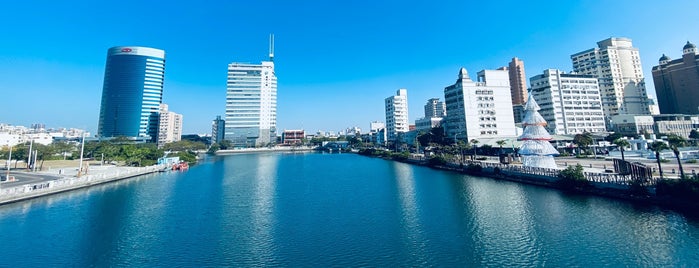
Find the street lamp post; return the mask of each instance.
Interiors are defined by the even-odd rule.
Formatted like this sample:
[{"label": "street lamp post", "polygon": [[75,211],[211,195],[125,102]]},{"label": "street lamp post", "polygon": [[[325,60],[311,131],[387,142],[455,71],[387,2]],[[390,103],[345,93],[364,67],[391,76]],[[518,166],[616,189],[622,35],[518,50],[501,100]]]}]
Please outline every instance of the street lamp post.
[{"label": "street lamp post", "polygon": [[27,165],[27,169],[30,170],[31,170],[30,164],[31,164],[32,153],[33,139],[30,140],[30,145],[28,153]]},{"label": "street lamp post", "polygon": [[9,180],[10,171],[11,159],[12,151],[13,147],[11,143],[9,145],[9,153],[7,165],[6,178],[6,180]]},{"label": "street lamp post", "polygon": [[79,164],[78,175],[77,175],[79,178],[82,172],[83,166],[83,158],[84,146],[85,138],[85,134],[83,131],[82,138],[81,147],[80,156],[80,160]]}]

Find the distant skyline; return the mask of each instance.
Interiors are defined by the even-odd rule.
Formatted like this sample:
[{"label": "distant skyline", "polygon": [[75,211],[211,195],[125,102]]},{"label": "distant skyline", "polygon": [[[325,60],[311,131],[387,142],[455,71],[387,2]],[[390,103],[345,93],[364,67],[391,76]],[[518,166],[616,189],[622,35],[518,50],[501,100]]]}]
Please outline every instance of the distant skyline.
[{"label": "distant skyline", "polygon": [[0,46],[0,123],[28,126],[40,122],[49,127],[83,128],[96,135],[107,50],[115,46],[146,46],[165,50],[166,66],[163,102],[169,105],[170,110],[183,115],[184,134],[210,134],[212,120],[218,115],[224,116],[227,64],[234,62],[258,63],[268,59],[268,35],[275,34],[275,67],[278,80],[277,130],[304,128],[310,134],[318,130],[337,131],[356,125],[366,132],[371,121],[385,121],[384,99],[402,88],[408,89],[410,123],[423,116],[423,106],[431,97],[444,100],[443,88],[455,82],[461,66],[471,73],[506,66],[514,56],[523,59],[528,80],[546,69],[572,70],[570,55],[596,46],[596,42],[612,37],[628,37],[639,50],[649,95],[655,98],[651,70],[663,53],[674,59],[681,56],[683,46],[687,40],[699,45],[699,33],[692,29],[699,24],[699,17],[682,15],[684,10],[698,10],[699,1],[667,1],[662,3],[647,1],[504,1],[475,3],[467,1],[406,2],[402,1],[355,1],[351,2],[311,1],[301,3],[284,1],[215,1],[202,3],[125,1],[108,3],[89,1],[16,1],[4,3],[0,18],[3,28],[3,41]]}]

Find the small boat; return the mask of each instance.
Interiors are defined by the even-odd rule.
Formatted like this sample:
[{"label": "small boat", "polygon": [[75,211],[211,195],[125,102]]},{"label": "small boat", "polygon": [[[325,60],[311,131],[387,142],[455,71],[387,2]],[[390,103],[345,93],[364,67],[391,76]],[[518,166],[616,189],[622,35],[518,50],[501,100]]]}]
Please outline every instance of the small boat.
[{"label": "small boat", "polygon": [[187,170],[189,167],[187,162],[179,162],[181,163],[177,163],[172,166],[172,170]]}]

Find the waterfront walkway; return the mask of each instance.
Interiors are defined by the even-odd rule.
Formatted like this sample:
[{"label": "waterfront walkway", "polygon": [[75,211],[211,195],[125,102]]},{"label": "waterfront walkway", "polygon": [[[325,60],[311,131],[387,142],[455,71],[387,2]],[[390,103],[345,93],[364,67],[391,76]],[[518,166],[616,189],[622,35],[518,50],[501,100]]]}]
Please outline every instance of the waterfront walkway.
[{"label": "waterfront walkway", "polygon": [[[144,167],[121,167],[108,165],[110,166],[93,166],[89,168],[88,173],[81,176],[77,176],[78,167],[68,167],[30,173],[28,172],[17,172],[18,180],[13,182],[3,182],[0,186],[0,205],[57,193],[91,186],[156,172],[162,170],[167,167],[163,165],[159,165]],[[23,178],[38,177],[41,179],[25,180]]]}]

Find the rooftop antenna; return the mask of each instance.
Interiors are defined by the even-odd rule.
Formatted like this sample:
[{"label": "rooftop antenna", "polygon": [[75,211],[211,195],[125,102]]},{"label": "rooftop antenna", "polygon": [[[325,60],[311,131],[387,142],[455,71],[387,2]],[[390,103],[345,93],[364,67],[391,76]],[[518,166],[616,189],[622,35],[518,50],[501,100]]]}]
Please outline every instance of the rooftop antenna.
[{"label": "rooftop antenna", "polygon": [[273,61],[274,53],[274,35],[272,34],[270,34],[269,55],[270,61],[274,62]]}]

